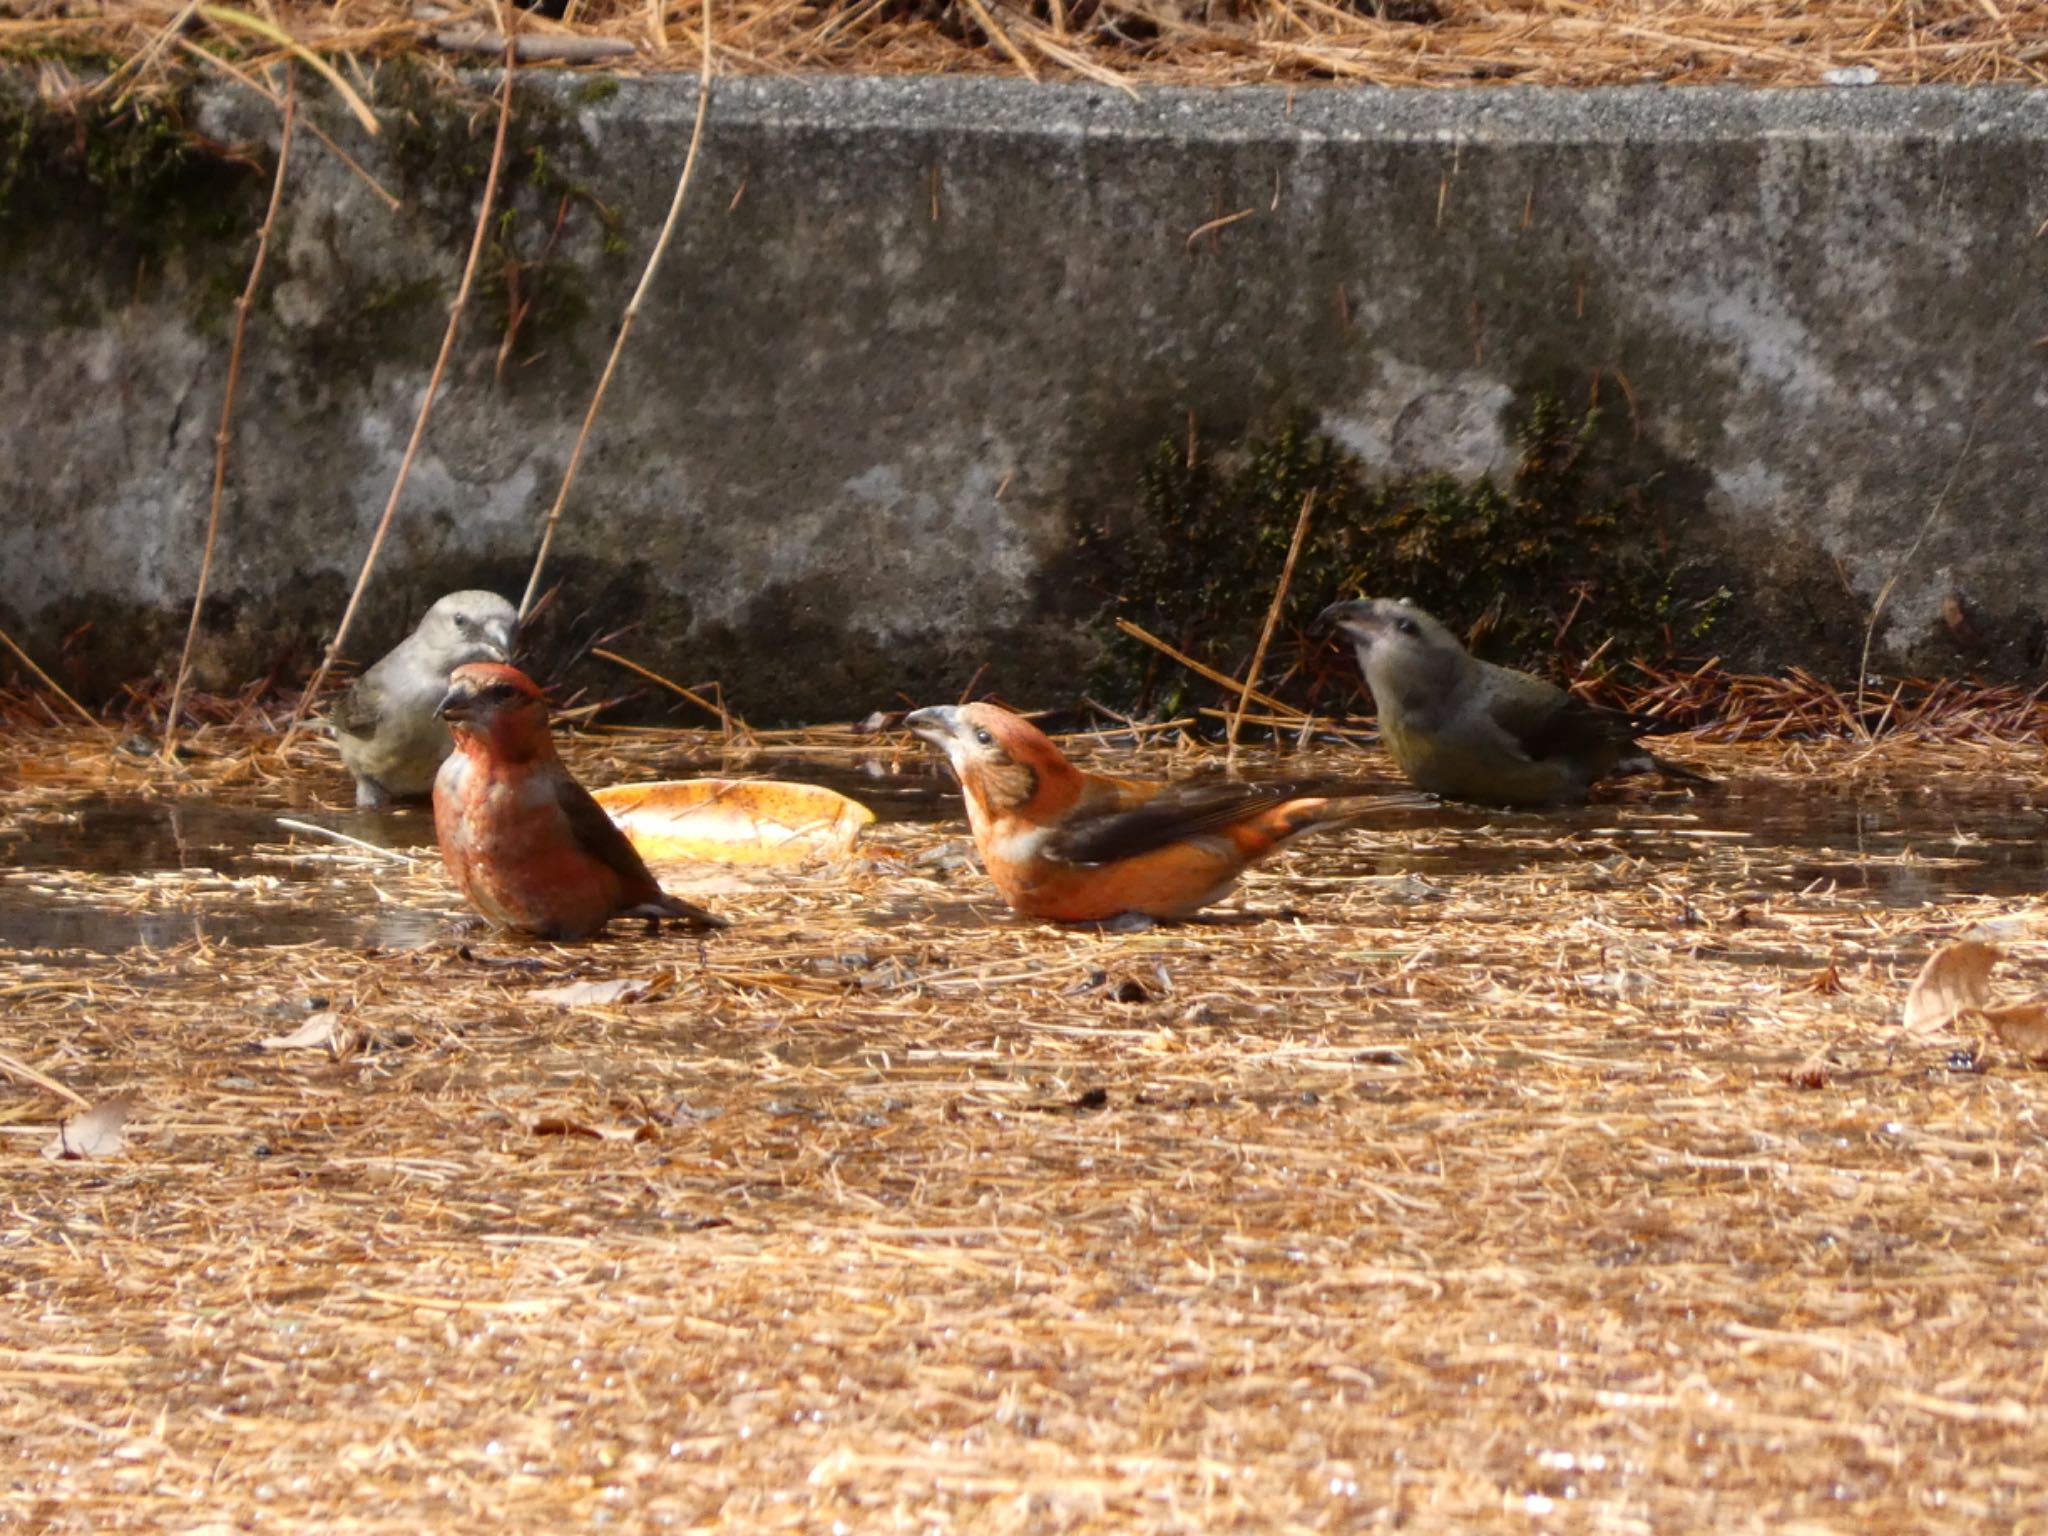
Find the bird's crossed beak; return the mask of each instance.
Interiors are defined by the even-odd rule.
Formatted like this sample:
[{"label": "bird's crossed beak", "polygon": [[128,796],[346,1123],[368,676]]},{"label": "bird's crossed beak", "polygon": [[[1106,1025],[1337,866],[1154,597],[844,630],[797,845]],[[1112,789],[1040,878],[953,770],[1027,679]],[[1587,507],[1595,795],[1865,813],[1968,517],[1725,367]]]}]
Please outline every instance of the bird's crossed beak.
[{"label": "bird's crossed beak", "polygon": [[1329,606],[1318,617],[1316,628],[1334,630],[1355,640],[1369,642],[1378,637],[1382,628],[1377,601],[1370,599],[1340,601]]},{"label": "bird's crossed beak", "polygon": [[434,712],[435,717],[450,722],[460,722],[469,719],[469,707],[474,703],[474,696],[466,686],[457,686],[449,689],[436,706]]},{"label": "bird's crossed beak", "polygon": [[904,717],[904,726],[917,736],[936,746],[944,748],[958,730],[960,716],[955,706],[933,706],[917,709]]}]

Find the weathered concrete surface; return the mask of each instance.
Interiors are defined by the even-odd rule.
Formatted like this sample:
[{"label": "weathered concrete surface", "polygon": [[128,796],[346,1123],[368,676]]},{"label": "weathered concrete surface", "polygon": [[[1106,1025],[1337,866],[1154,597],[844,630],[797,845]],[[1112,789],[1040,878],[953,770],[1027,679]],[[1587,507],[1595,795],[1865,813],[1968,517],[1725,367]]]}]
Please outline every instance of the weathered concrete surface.
[{"label": "weathered concrete surface", "polygon": [[[750,718],[842,717],[909,697],[951,696],[985,660],[986,683],[1023,698],[1071,697],[1104,629],[1079,531],[1129,515],[1141,456],[1194,415],[1215,434],[1300,406],[1374,463],[1475,473],[1507,462],[1502,409],[1537,386],[1631,401],[1681,520],[1736,596],[1715,643],[1738,661],[1851,673],[1871,599],[1897,570],[1876,653],[1884,664],[2038,676],[2048,592],[2048,525],[2042,518],[2048,388],[2048,94],[2005,90],[1289,92],[1110,91],[1001,82],[828,79],[721,83],[683,230],[634,336],[560,537],[557,645],[636,623],[625,649],[683,682],[717,676]],[[232,296],[249,240],[113,260],[103,211],[85,205],[0,256],[0,613],[12,631],[86,687],[151,670],[138,644],[175,634],[197,570]],[[306,665],[331,625],[397,466],[453,287],[490,122],[479,81],[477,139],[435,144],[430,113],[393,104],[382,143],[323,120],[408,202],[396,215],[331,155],[302,140],[247,362],[207,659],[210,682]],[[667,202],[694,108],[694,80],[623,81],[612,96],[539,74],[523,77],[517,224],[494,257],[353,651],[369,657],[441,589],[490,583],[516,594],[622,303]],[[224,91],[204,98],[201,126],[226,141],[275,135],[270,110]],[[503,368],[508,256],[548,264]]]}]

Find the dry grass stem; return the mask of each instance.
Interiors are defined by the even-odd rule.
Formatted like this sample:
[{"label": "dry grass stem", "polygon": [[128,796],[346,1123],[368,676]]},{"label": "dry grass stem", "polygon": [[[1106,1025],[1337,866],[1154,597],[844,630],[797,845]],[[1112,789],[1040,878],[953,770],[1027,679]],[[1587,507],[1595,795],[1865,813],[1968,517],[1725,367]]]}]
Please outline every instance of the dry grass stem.
[{"label": "dry grass stem", "polygon": [[1295,566],[1309,526],[1315,501],[1315,492],[1312,488],[1304,497],[1290,541],[1278,582],[1247,670],[1234,712],[1227,727],[1226,740],[1230,755],[1235,753],[1240,725],[1263,666],[1266,653],[1290,588]]},{"label": "dry grass stem", "polygon": [[0,627],[0,642],[36,680],[43,688],[66,705],[72,712],[109,742],[114,741],[113,733],[43,670],[13,639],[4,629]]},{"label": "dry grass stem", "polygon": [[1923,522],[1913,542],[1882,585],[1873,603],[1859,658],[1857,681],[1857,715],[1861,732],[1867,739],[1876,732],[1862,723],[1865,717],[1863,707],[1869,675],[1869,660],[1876,629],[1887,601],[1900,577],[1908,570],[1947,502],[1967,458],[1974,439],[1978,417],[1973,410],[1965,439],[1943,487]]},{"label": "dry grass stem", "polygon": [[697,107],[690,139],[668,211],[622,318],[613,344],[590,401],[556,496],[545,518],[529,581],[519,605],[522,619],[531,611],[536,599],[552,542],[597,416],[636,319],[678,225],[687,192],[696,165],[712,93],[713,61],[712,0],[702,0],[702,49]]},{"label": "dry grass stem", "polygon": [[[984,0],[936,0],[913,7],[852,0],[803,7],[784,0],[739,0],[721,10],[716,68],[726,74],[778,74],[830,70],[875,74],[988,73],[1085,79],[1131,91],[1144,85],[1348,81],[1393,86],[1712,84],[1799,86],[1871,76],[1884,83],[2048,84],[2048,12],[2033,4],[1994,8],[1977,0],[1832,0],[1829,5],[1680,3],[1676,0],[1409,0],[1374,7],[1314,0],[1237,0],[1202,6],[1150,3],[993,5]],[[436,69],[455,67],[435,39],[469,49],[507,32],[487,5],[404,7],[391,0],[273,0],[257,11],[143,0],[113,6],[60,7],[40,0],[0,26],[0,51],[32,59],[85,46],[123,60],[122,89],[150,88],[163,78],[175,41],[202,25],[244,64],[294,56],[326,67],[416,49]],[[522,56],[624,58],[637,70],[700,70],[705,39],[664,0],[585,0],[557,20],[526,14],[512,43]]]},{"label": "dry grass stem", "polygon": [[[0,1052],[49,1083],[0,1069],[10,1306],[0,1310],[0,1428],[12,1448],[3,1519],[65,1536],[194,1528],[379,1536],[422,1530],[1056,1530],[1079,1536],[1236,1531],[2028,1531],[2048,1514],[2041,1366],[2048,1084],[2013,1013],[2048,973],[2038,809],[2048,798],[2039,738],[1687,741],[1678,751],[1728,783],[1706,799],[1634,789],[1557,817],[1415,810],[1308,842],[1251,877],[1220,923],[1119,934],[1013,921],[965,852],[958,814],[874,826],[852,861],[812,871],[672,870],[674,888],[737,919],[712,939],[619,923],[605,941],[558,947],[467,930],[421,817],[359,817],[331,750],[255,775],[244,703],[194,696],[191,771],[210,787],[149,833],[129,816],[162,770],[0,694]],[[900,735],[823,727],[763,735],[757,770],[802,753],[880,803],[942,792],[939,767]],[[1990,1009],[1901,1031],[1903,1000],[1931,954],[1990,930],[2001,953]],[[588,784],[658,778],[720,751],[717,732],[574,732],[563,746]],[[1065,740],[1092,768],[1151,776],[1220,767],[1223,752],[1172,730],[1112,749],[1087,732]],[[276,831],[275,814],[374,833],[421,858],[411,867]],[[1385,771],[1367,748],[1273,758],[1245,744],[1243,771]]]},{"label": "dry grass stem", "polygon": [[297,113],[296,83],[288,75],[283,100],[278,154],[269,201],[243,290],[238,296],[219,421],[214,440],[214,458],[211,491],[201,559],[186,636],[182,647],[162,731],[162,754],[167,761],[175,756],[182,705],[213,567],[224,500],[234,409],[249,321],[264,270],[286,180]]},{"label": "dry grass stem", "polygon": [[[284,104],[282,97],[263,82],[224,58],[187,37],[180,36],[177,41],[182,49],[207,67],[252,91],[282,111]],[[397,212],[403,205],[402,200],[391,192],[313,120],[301,119],[297,127],[309,133],[367,187],[390,211]]]},{"label": "dry grass stem", "polygon": [[289,749],[307,711],[319,697],[327,676],[340,653],[396,513],[425,433],[468,303],[477,267],[492,224],[509,123],[516,65],[508,49],[505,61],[496,133],[472,240],[451,307],[444,335],[408,442],[346,607],[313,678],[299,698],[278,750]]},{"label": "dry grass stem", "polygon": [[1128,619],[1118,618],[1115,623],[1120,631],[1163,654],[1173,661],[1243,699],[1249,698],[1296,722],[1304,718],[1302,712],[1251,687],[1256,678],[1234,679],[1190,657]]},{"label": "dry grass stem", "polygon": [[719,700],[707,697],[700,692],[675,682],[634,661],[606,648],[592,647],[589,654],[619,666],[673,693],[716,717],[719,721],[728,748],[737,736],[744,736],[752,734],[745,722],[732,715]]}]

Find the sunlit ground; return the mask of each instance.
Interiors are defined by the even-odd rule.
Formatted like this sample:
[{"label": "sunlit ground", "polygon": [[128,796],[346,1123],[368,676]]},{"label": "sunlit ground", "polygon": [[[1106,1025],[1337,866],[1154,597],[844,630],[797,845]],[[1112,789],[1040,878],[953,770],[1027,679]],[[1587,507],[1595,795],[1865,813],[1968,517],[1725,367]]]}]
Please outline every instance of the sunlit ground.
[{"label": "sunlit ground", "polygon": [[[0,1526],[56,1530],[1061,1529],[2023,1529],[2045,1519],[2043,1075],[1976,1026],[1902,1030],[1905,986],[1937,945],[1975,931],[2000,944],[1999,998],[2048,994],[2040,747],[1671,747],[1728,782],[1705,798],[1633,790],[1553,818],[1430,808],[1306,844],[1248,880],[1214,923],[1123,935],[1016,922],[991,898],[928,759],[895,737],[776,757],[776,774],[826,779],[884,811],[853,862],[808,872],[674,871],[670,886],[735,920],[711,939],[620,923],[605,941],[556,948],[468,930],[421,815],[362,816],[317,753],[288,776],[200,762],[181,796],[160,768],[17,732],[0,815],[0,1052],[7,1225],[0,1235]],[[714,742],[640,734],[586,738],[572,755],[592,784],[718,765]],[[35,1074],[92,1103],[132,1095],[122,1151],[76,1162],[39,1155],[76,1106]],[[542,994],[578,981],[637,981],[638,1001],[566,1006]],[[281,814],[394,847],[414,863],[279,827]],[[1151,753],[1143,770],[1186,771],[1199,755]],[[1385,780],[1382,757],[1316,757]]]}]

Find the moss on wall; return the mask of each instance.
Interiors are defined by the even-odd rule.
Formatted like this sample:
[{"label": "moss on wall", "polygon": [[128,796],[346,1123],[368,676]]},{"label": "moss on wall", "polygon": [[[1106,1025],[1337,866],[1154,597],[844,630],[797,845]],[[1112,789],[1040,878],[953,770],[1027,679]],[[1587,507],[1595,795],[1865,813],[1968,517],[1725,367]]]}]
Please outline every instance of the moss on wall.
[{"label": "moss on wall", "polygon": [[202,325],[220,320],[239,288],[241,262],[226,253],[245,249],[261,218],[271,168],[264,153],[211,142],[194,131],[188,92],[117,102],[99,95],[56,100],[35,95],[24,78],[0,79],[0,268],[11,281],[44,287],[71,323],[85,323],[107,307],[149,295],[174,270],[185,269],[177,289]]},{"label": "moss on wall", "polygon": [[[515,92],[501,176],[498,211],[479,262],[472,313],[511,360],[528,360],[554,347],[587,344],[598,275],[586,262],[590,248],[606,266],[619,262],[627,252],[621,215],[597,197],[568,159],[578,138],[555,99],[539,91]],[[388,131],[388,161],[407,197],[440,226],[451,249],[467,249],[495,140],[497,110],[494,94],[451,90],[446,80],[401,57],[379,71],[377,100]]]},{"label": "moss on wall", "polygon": [[[1301,416],[1270,435],[1221,446],[1181,437],[1161,442],[1143,471],[1137,527],[1121,539],[1098,530],[1094,543],[1121,614],[1214,668],[1242,676],[1276,589],[1304,498],[1316,503],[1266,663],[1267,691],[1332,708],[1360,695],[1349,654],[1315,632],[1315,617],[1332,600],[1360,595],[1409,597],[1463,633],[1483,657],[1541,671],[1565,671],[1597,652],[1609,660],[1670,658],[1696,650],[1729,595],[1686,550],[1689,509],[1680,495],[1662,494],[1661,473],[1641,463],[1598,409],[1575,412],[1543,394],[1519,406],[1513,426],[1518,462],[1504,485],[1432,475],[1385,481]],[[1184,673],[1138,642],[1119,636],[1096,685],[1137,707],[1176,710],[1188,682]]]}]

